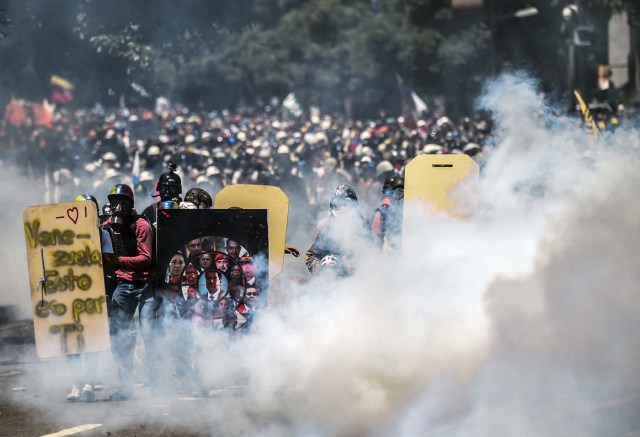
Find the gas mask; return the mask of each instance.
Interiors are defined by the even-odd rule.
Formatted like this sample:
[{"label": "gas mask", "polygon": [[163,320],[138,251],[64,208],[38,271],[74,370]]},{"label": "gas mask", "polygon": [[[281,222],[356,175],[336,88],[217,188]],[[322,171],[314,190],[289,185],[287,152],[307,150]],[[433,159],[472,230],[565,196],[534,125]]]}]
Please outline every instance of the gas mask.
[{"label": "gas mask", "polygon": [[124,196],[114,196],[110,201],[111,208],[112,212],[112,219],[111,226],[115,232],[122,232],[130,215],[132,208],[132,203],[130,199]]},{"label": "gas mask", "polygon": [[181,191],[180,187],[173,185],[163,184],[159,184],[158,190],[160,197],[161,201],[166,201],[170,200],[179,201],[180,197]]},{"label": "gas mask", "polygon": [[330,210],[331,214],[335,217],[350,217],[356,215],[358,209],[358,205],[356,202],[348,201],[335,201],[330,204]]}]

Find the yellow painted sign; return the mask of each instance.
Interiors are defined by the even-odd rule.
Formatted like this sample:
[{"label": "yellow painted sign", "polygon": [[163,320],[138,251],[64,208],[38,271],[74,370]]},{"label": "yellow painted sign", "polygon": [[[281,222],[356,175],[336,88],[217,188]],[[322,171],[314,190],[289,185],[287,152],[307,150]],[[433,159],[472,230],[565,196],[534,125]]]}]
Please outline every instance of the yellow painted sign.
[{"label": "yellow painted sign", "polygon": [[27,207],[23,215],[37,353],[41,357],[49,357],[86,352],[106,350],[110,348],[110,344],[103,272],[100,235],[97,209],[92,201],[74,202]]},{"label": "yellow painted sign", "polygon": [[[474,216],[477,210],[477,198],[479,175],[479,166],[468,155],[419,155],[408,163],[405,169],[405,212],[407,205],[420,205],[427,216],[439,216],[444,215],[455,218],[470,218]],[[407,229],[406,225],[410,214],[405,214],[403,227]]]},{"label": "yellow painted sign", "polygon": [[285,193],[278,187],[272,186],[240,184],[233,184],[225,187],[218,193],[215,199],[215,209],[225,209],[235,207],[247,209],[268,209],[269,271],[269,278],[272,279],[283,270],[284,256],[288,218],[289,200]]}]

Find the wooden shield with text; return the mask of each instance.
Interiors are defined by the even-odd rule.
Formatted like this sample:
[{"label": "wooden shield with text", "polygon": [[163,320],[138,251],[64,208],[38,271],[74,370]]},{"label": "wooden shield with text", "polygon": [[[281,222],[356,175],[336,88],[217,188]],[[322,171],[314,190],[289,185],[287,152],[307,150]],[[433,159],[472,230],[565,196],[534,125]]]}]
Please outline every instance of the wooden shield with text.
[{"label": "wooden shield with text", "polygon": [[92,201],[75,202],[26,207],[23,216],[37,354],[41,357],[49,357],[110,349],[110,343],[102,261],[101,244],[97,209]]},{"label": "wooden shield with text", "polygon": [[269,278],[272,279],[283,270],[284,256],[288,218],[289,200],[285,193],[278,187],[272,186],[240,184],[227,185],[215,196],[215,209],[224,209],[236,207],[246,209],[268,209],[269,269]]}]

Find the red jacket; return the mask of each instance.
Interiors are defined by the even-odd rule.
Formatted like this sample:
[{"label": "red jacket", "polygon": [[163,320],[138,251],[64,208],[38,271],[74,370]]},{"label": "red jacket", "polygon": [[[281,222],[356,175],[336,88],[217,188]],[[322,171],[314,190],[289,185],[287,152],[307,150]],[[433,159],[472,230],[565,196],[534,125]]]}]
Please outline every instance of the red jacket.
[{"label": "red jacket", "polygon": [[[131,256],[118,256],[118,260],[115,272],[117,279],[132,282],[151,282],[154,277],[154,271],[152,247],[152,233],[150,225],[147,220],[140,216],[137,217],[135,230],[136,248],[136,253]],[[110,230],[110,234],[112,233],[111,224],[112,219],[111,217],[102,224],[103,228]]]}]

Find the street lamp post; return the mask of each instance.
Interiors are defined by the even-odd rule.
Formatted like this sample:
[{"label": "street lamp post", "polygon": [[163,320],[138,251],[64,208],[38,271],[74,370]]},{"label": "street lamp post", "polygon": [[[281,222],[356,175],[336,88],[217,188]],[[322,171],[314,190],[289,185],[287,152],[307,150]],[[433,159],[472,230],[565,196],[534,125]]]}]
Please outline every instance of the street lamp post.
[{"label": "street lamp post", "polygon": [[499,22],[511,19],[519,19],[531,17],[537,15],[539,12],[536,7],[527,7],[508,14],[495,17],[495,0],[490,0],[490,17],[491,39],[491,45],[490,47],[491,51],[490,55],[491,59],[491,76],[496,77],[496,39],[495,34],[498,21]]}]

